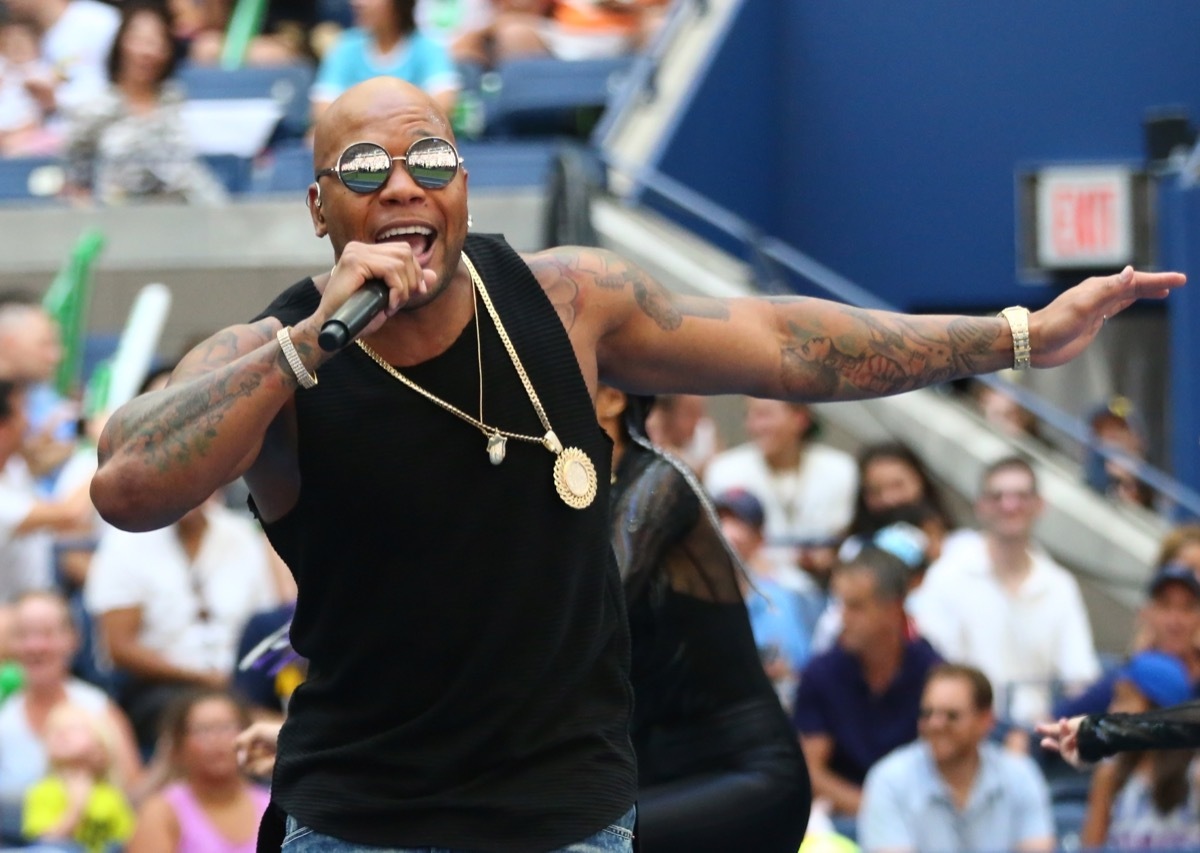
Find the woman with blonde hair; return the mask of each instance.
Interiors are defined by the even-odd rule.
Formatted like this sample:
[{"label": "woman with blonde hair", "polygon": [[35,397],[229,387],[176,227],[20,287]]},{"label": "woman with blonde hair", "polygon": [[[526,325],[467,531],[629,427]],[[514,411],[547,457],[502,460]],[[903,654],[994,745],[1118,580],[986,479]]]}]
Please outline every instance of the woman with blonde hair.
[{"label": "woman with blonde hair", "polygon": [[127,799],[115,782],[116,735],[107,720],[77,705],[64,702],[56,706],[47,717],[45,735],[50,771],[47,776],[30,788],[25,798],[22,827],[23,835],[31,841],[54,843],[71,842],[89,853],[101,853],[128,840],[133,831],[134,815]]}]

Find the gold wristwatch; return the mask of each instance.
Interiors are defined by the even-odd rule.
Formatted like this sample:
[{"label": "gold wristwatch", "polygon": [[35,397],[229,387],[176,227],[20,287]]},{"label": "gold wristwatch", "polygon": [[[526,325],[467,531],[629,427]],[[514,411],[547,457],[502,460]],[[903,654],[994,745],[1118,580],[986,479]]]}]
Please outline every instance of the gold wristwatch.
[{"label": "gold wristwatch", "polygon": [[1010,326],[1013,344],[1013,370],[1028,370],[1031,365],[1031,351],[1029,327],[1029,310],[1022,306],[1011,306],[1002,310],[998,315],[1005,318]]}]

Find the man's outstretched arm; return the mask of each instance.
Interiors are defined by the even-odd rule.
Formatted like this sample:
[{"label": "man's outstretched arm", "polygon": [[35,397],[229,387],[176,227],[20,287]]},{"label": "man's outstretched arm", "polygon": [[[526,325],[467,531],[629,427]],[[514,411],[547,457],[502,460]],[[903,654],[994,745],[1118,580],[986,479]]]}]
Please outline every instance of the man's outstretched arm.
[{"label": "man's outstretched arm", "polygon": [[[757,297],[718,299],[673,294],[636,266],[611,253],[593,249],[567,247],[540,253],[529,260],[567,327],[581,323],[595,340],[599,378],[625,390],[651,392],[734,393],[801,401],[842,400],[878,397],[1013,366],[1013,337],[1006,318],[939,315],[911,315],[863,309],[821,299],[801,297]],[[1127,269],[1119,275],[1092,278],[1061,294],[1047,307],[1032,313],[1029,319],[1033,366],[1047,367],[1065,363],[1084,350],[1108,318],[1140,298],[1162,298],[1186,280],[1178,273],[1143,273]]]}]

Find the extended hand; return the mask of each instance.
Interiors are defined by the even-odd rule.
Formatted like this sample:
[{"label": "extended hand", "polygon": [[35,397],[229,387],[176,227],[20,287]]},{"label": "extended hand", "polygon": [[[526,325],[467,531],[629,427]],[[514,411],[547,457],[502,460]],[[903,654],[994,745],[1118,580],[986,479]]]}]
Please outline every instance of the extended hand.
[{"label": "extended hand", "polygon": [[1173,289],[1184,284],[1187,278],[1180,273],[1168,272],[1153,273],[1136,271],[1127,266],[1121,273],[1109,276],[1092,277],[1061,294],[1047,306],[1031,315],[1030,324],[1033,367],[1054,367],[1070,361],[1088,346],[1104,324],[1105,320],[1114,316],[1139,299],[1163,299]]},{"label": "extended hand", "polygon": [[1084,716],[1077,716],[1069,719],[1063,718],[1056,722],[1037,724],[1036,731],[1043,736],[1041,743],[1042,747],[1059,753],[1068,763],[1077,768],[1081,768],[1085,764],[1080,757],[1078,747],[1078,730]]},{"label": "extended hand", "polygon": [[240,767],[250,775],[260,778],[266,778],[271,775],[275,762],[278,738],[282,723],[269,721],[257,721],[242,732],[236,739],[237,758]]}]

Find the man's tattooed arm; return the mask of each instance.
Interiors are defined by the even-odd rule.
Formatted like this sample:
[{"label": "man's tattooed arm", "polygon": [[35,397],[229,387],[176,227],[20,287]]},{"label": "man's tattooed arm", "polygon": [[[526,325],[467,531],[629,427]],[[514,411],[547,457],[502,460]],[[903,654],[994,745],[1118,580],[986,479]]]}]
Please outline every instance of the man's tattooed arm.
[{"label": "man's tattooed arm", "polygon": [[[600,373],[630,387],[654,391],[686,390],[698,393],[733,392],[805,401],[858,399],[892,394],[1002,368],[1012,363],[1011,334],[1006,321],[996,318],[899,314],[861,309],[830,301],[801,297],[709,298],[672,293],[643,270],[608,251],[567,246],[537,254],[529,262],[568,331],[582,322],[591,323],[599,339],[615,329],[617,344],[601,346]],[[712,322],[688,324],[689,317]]]},{"label": "man's tattooed arm", "polygon": [[990,318],[908,315],[866,310],[824,301],[773,297],[780,340],[780,381],[784,396],[795,399],[856,399],[893,394],[1001,368],[1011,361],[1011,336],[1004,320]]},{"label": "man's tattooed arm", "polygon": [[[98,445],[99,469],[92,485],[93,500],[104,518],[125,529],[151,529],[171,523],[223,485],[242,474],[256,456],[267,428],[297,388],[295,377],[274,337],[280,323],[270,318],[253,325],[226,328],[196,348],[178,365],[167,388],[136,397],[111,415]],[[292,340],[306,363],[316,350],[315,343],[298,335]]]}]

